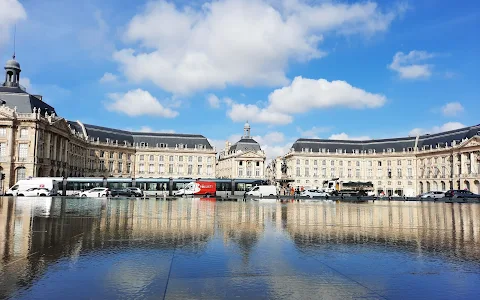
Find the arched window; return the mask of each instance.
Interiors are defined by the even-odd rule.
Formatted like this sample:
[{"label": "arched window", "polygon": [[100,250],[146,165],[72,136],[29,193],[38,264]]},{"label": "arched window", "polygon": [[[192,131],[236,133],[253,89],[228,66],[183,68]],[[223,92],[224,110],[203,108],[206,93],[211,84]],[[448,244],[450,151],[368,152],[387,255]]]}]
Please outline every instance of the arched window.
[{"label": "arched window", "polygon": [[18,167],[16,171],[16,175],[17,181],[22,180],[24,180],[26,177],[26,169],[23,167]]}]

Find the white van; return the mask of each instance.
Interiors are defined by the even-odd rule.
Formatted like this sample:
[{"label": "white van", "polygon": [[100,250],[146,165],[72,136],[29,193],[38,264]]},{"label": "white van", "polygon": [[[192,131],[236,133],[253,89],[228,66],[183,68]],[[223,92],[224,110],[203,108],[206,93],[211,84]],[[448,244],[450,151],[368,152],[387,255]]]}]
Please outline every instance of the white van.
[{"label": "white van", "polygon": [[259,197],[270,196],[276,196],[277,194],[277,189],[275,185],[263,185],[261,186],[256,186],[246,193],[246,195],[251,196]]},{"label": "white van", "polygon": [[5,195],[8,196],[15,196],[22,195],[22,193],[31,188],[40,188],[49,190],[51,194],[57,194],[59,186],[59,181],[51,178],[34,178],[30,179],[24,180],[19,180],[15,185],[8,189]]}]

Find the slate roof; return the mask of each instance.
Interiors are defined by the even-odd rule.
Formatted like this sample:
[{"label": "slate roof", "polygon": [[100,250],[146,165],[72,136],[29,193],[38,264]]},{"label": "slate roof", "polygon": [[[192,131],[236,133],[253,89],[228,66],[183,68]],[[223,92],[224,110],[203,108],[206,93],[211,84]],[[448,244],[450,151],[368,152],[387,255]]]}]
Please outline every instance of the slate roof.
[{"label": "slate roof", "polygon": [[149,147],[156,147],[158,145],[163,144],[171,148],[181,144],[185,145],[189,149],[193,149],[201,145],[206,149],[213,149],[213,148],[206,138],[202,135],[188,134],[166,133],[133,132],[129,131],[115,129],[89,124],[83,124],[87,132],[88,138],[100,139],[101,142],[107,142],[108,138],[110,142],[115,141],[122,145],[126,141],[130,144],[139,144],[143,143],[148,144]]},{"label": "slate roof", "polygon": [[[361,151],[375,150],[376,153],[381,153],[385,150],[392,149],[396,152],[402,152],[404,148],[407,152],[409,148],[415,148],[416,137],[402,137],[396,138],[369,140],[361,140],[357,141],[353,140],[310,139],[300,138],[295,141],[292,147],[296,152],[302,152],[302,150],[307,148],[313,152],[320,152],[322,148],[331,153],[336,153],[338,149],[342,149],[342,152],[353,153],[355,149]],[[466,138],[468,139],[476,135],[480,135],[480,125],[467,127],[440,133],[422,135],[418,137],[418,143],[417,147],[421,149],[425,146],[435,148],[439,144],[443,148],[447,142],[450,147],[454,139],[457,143]]]},{"label": "slate roof", "polygon": [[36,96],[30,94],[18,87],[6,87],[0,86],[0,102],[13,109],[17,107],[17,112],[22,113],[32,113],[34,107],[42,109],[41,110],[42,115],[46,110],[49,114],[56,113],[54,108],[40,99]]},{"label": "slate roof", "polygon": [[244,152],[249,151],[256,151],[254,152],[261,150],[261,148],[259,144],[254,140],[255,139],[242,137],[238,142],[234,144],[230,147],[229,152],[230,153],[234,151],[238,151],[240,150]]}]

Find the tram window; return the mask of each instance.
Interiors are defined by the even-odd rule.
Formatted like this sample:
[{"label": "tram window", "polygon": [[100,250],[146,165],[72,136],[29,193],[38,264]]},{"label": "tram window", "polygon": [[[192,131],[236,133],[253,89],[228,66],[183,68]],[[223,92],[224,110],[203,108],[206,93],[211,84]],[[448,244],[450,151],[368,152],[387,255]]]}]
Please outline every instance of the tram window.
[{"label": "tram window", "polygon": [[231,182],[218,182],[217,181],[216,186],[217,191],[231,191]]},{"label": "tram window", "polygon": [[123,182],[108,182],[107,185],[108,188],[112,189],[127,188],[129,185],[129,183]]}]

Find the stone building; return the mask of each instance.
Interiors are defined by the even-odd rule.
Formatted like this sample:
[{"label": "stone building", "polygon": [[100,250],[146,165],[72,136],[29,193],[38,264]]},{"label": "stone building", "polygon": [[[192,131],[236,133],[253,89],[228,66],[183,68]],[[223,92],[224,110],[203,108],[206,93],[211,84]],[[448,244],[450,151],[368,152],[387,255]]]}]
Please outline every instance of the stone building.
[{"label": "stone building", "polygon": [[219,155],[217,163],[217,177],[221,178],[264,179],[266,154],[261,149],[260,145],[250,136],[250,132],[251,128],[248,122],[244,124],[244,133],[242,137],[239,141],[232,145],[227,141],[225,145],[225,148]]},{"label": "stone building", "polygon": [[[467,189],[480,194],[480,125],[463,128],[441,133],[409,137],[361,141],[317,139],[298,139],[286,155],[275,160],[275,165],[279,166],[284,158],[287,165],[286,176],[294,187],[315,188],[322,188],[324,181],[338,178],[341,183],[361,182],[373,184],[373,189],[377,194],[384,192],[388,195],[394,194],[411,196],[432,190]],[[282,177],[280,168],[276,167],[274,176],[278,183]]]},{"label": "stone building", "polygon": [[168,178],[189,177],[194,178],[215,176],[215,150],[204,136],[188,134],[132,132],[85,124],[79,121],[70,121],[58,116],[54,108],[43,101],[42,96],[29,94],[19,83],[21,70],[20,65],[14,58],[5,64],[5,80],[0,87],[0,172],[6,175],[1,187],[2,191],[11,186],[17,181],[29,177],[64,177],[68,176],[81,177],[127,177],[134,178],[163,177]]}]

